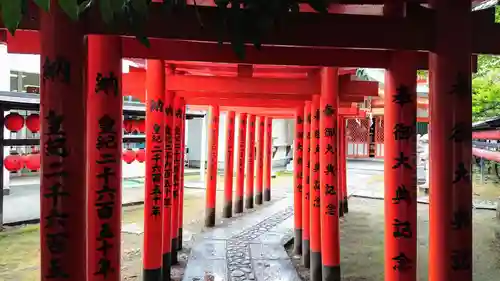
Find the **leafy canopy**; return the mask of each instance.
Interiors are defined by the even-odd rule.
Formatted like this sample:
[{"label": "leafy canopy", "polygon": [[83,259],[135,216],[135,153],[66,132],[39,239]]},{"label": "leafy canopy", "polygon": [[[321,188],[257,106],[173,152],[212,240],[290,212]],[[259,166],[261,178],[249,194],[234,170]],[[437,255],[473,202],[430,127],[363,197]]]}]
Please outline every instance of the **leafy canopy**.
[{"label": "leafy canopy", "polygon": [[[299,13],[299,3],[307,3],[318,12],[327,13],[327,0],[214,0],[215,5],[221,10],[220,17],[222,31],[229,34],[233,48],[239,57],[244,57],[244,44],[251,43],[259,49],[261,45],[261,38],[279,24],[285,14],[292,13]],[[111,27],[118,22],[127,24],[130,29],[142,43],[148,46],[149,42],[143,35],[143,26],[146,20],[149,7],[151,0],[57,0],[58,5],[71,19],[75,20],[90,7],[96,6],[100,11],[103,21]],[[14,34],[20,23],[23,16],[27,9],[28,1],[34,1],[38,6],[50,13],[51,0],[0,0],[1,19],[11,34]],[[161,0],[166,15],[186,7],[186,0]],[[200,29],[203,25],[199,17],[192,19],[200,22]]]}]

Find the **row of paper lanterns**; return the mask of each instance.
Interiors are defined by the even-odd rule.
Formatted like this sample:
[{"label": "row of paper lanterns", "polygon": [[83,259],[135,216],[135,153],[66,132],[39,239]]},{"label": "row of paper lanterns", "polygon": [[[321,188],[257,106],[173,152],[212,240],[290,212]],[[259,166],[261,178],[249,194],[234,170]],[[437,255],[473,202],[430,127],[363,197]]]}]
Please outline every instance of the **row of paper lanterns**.
[{"label": "row of paper lanterns", "polygon": [[[40,118],[39,114],[31,114],[25,118],[20,114],[15,112],[11,112],[5,117],[4,124],[8,130],[13,132],[17,132],[22,129],[24,125],[32,132],[37,134],[40,130]],[[131,119],[128,119],[123,121],[123,128],[126,133],[131,133],[135,132],[140,133],[145,133],[145,119],[139,119],[135,120]]]},{"label": "row of paper lanterns", "polygon": [[21,115],[20,114],[15,112],[12,112],[5,116],[4,123],[4,125],[8,130],[13,132],[17,132],[22,129],[24,125],[33,133],[38,133],[40,130],[40,119],[39,114],[31,114],[25,118]]},{"label": "row of paper lanterns", "polygon": [[8,155],[4,160],[4,166],[8,171],[12,172],[16,172],[24,168],[25,168],[31,171],[36,171],[40,170],[41,160],[39,152],[32,152],[31,154],[27,154],[23,155],[15,153]]},{"label": "row of paper lanterns", "polygon": [[[15,152],[5,157],[4,162],[4,166],[8,171],[12,172],[16,172],[24,168],[25,168],[31,171],[39,171],[41,163],[40,152],[33,152],[29,154],[22,155]],[[131,164],[135,161],[142,163],[144,162],[146,157],[144,149],[139,149],[135,151],[131,149],[127,149],[123,151],[122,158],[127,164]]]}]

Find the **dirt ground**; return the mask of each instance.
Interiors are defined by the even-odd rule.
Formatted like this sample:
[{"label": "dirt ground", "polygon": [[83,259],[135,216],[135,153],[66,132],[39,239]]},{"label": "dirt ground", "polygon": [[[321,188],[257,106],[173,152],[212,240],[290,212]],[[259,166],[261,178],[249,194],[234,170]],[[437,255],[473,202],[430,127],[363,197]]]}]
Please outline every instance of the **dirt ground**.
[{"label": "dirt ground", "polygon": [[[341,221],[341,268],[344,281],[379,281],[384,279],[384,233],[383,224],[384,220],[383,201],[370,199],[351,198],[349,202],[349,213]],[[500,221],[496,219],[494,211],[480,210],[474,210],[474,281],[488,281],[497,280],[500,273]],[[428,280],[428,227],[428,205],[419,204],[418,209],[418,281]],[[309,280],[309,270],[304,268],[300,264],[300,258],[291,254],[292,245],[287,250],[297,268],[303,280]]]},{"label": "dirt ground", "polygon": [[[14,227],[9,227],[0,233],[0,281],[39,281],[39,260],[40,256],[39,239],[39,224]],[[141,280],[142,268],[141,252],[143,240],[142,234],[122,233],[122,280],[132,281]],[[205,204],[205,189],[185,189],[184,213],[183,224],[185,233],[197,234],[203,231]],[[143,214],[143,205],[124,207],[122,219],[123,225],[136,224],[138,228],[143,228],[144,221]],[[184,243],[184,248],[179,257],[180,264],[172,268],[172,281],[181,280],[190,250],[190,243]],[[288,187],[291,178],[287,175],[272,178],[273,194],[282,194],[289,191],[279,187]],[[223,206],[223,191],[217,191],[217,215],[219,219]],[[223,176],[218,176],[218,189],[223,188]],[[199,176],[194,175],[186,180],[198,180]]]}]

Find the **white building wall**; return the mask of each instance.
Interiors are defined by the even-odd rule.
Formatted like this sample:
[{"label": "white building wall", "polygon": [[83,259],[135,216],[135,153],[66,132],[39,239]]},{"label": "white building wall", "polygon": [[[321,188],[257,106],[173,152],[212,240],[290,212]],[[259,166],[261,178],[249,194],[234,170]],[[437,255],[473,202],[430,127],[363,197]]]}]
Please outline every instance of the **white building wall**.
[{"label": "white building wall", "polygon": [[[7,50],[7,45],[0,43],[0,91],[10,91],[10,69],[11,67]],[[2,166],[3,172],[3,188],[8,188],[9,187],[10,173]],[[7,131],[3,125],[2,127],[4,139],[9,138],[10,134],[8,130]],[[4,156],[7,156],[9,153],[9,148],[4,146]],[[7,113],[5,111],[5,116]]]}]

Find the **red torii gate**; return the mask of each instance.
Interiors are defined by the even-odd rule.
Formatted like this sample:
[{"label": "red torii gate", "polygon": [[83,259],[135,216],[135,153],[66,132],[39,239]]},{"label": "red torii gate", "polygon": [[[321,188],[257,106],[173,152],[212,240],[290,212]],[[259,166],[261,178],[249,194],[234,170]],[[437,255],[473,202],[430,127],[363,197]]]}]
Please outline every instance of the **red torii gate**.
[{"label": "red torii gate", "polygon": [[[42,156],[42,217],[46,217],[48,227],[42,229],[42,280],[119,280],[119,261],[115,258],[119,250],[119,213],[113,211],[119,203],[110,194],[119,194],[120,166],[116,164],[120,139],[121,115],[110,108],[120,108],[120,75],[117,88],[94,77],[108,78],[108,72],[120,73],[120,57],[174,60],[189,60],[242,63],[317,65],[335,67],[382,67],[388,69],[384,105],[387,116],[385,120],[386,142],[392,134],[391,145],[386,147],[386,235],[385,280],[416,280],[416,230],[415,161],[408,156],[414,154],[415,91],[416,69],[428,67],[431,73],[430,87],[431,135],[431,186],[440,186],[430,192],[430,252],[429,281],[472,280],[471,181],[467,180],[471,154],[470,137],[464,135],[471,121],[470,77],[472,53],[500,53],[500,27],[494,23],[494,13],[490,10],[471,13],[470,0],[434,0],[430,9],[397,1],[386,4],[380,15],[300,13],[288,16],[287,28],[295,32],[277,32],[263,41],[264,51],[258,52],[249,47],[245,61],[239,61],[228,46],[217,47],[217,9],[212,7],[189,7],[166,18],[156,2],[151,5],[145,35],[152,38],[150,50],[129,38],[112,36],[94,7],[77,23],[69,21],[53,0],[51,13],[39,13],[31,1],[16,37],[26,35],[17,46],[20,52],[42,54],[41,112],[43,116],[41,145],[47,150]],[[158,170],[173,157],[155,152],[157,146],[164,148],[163,129],[170,125],[176,127],[178,116],[182,117],[182,103],[165,94],[165,66],[157,61],[150,61],[146,75],[148,120],[148,191],[152,195],[146,204],[157,217],[163,208],[155,202],[157,196]],[[334,152],[320,159],[321,183],[321,251],[323,280],[340,280],[338,233],[338,189],[336,176],[338,152]],[[336,127],[339,99],[337,68],[326,68],[322,70],[320,112],[320,151],[338,147],[337,137],[332,137]],[[88,197],[96,203],[88,208],[94,218],[90,221],[88,237],[101,244],[89,249],[89,264],[86,259],[86,215],[86,183],[92,183]],[[145,261],[145,280],[158,280],[161,273],[161,250],[157,259]],[[314,31],[329,29],[343,30],[331,36],[318,36]],[[177,110],[164,119],[165,111],[160,105],[159,100]],[[123,26],[117,26],[115,35],[133,35]],[[89,34],[89,57],[83,43],[84,34]],[[203,19],[204,29],[201,33],[195,20],[197,15]],[[102,104],[87,116],[87,103],[91,105]],[[86,64],[94,66],[87,69],[88,81],[82,79]],[[113,244],[113,254],[99,250]],[[384,30],[383,40],[372,30]],[[154,251],[161,247],[150,245],[145,251]],[[302,107],[297,113],[297,122],[301,120]],[[106,198],[97,197],[97,191],[104,192]],[[86,174],[85,164],[94,165]],[[117,270],[104,276],[112,266]],[[147,227],[149,237],[155,227]],[[296,211],[302,204],[296,200]],[[368,1],[379,5],[383,1]],[[71,251],[65,247],[71,241]]]}]

